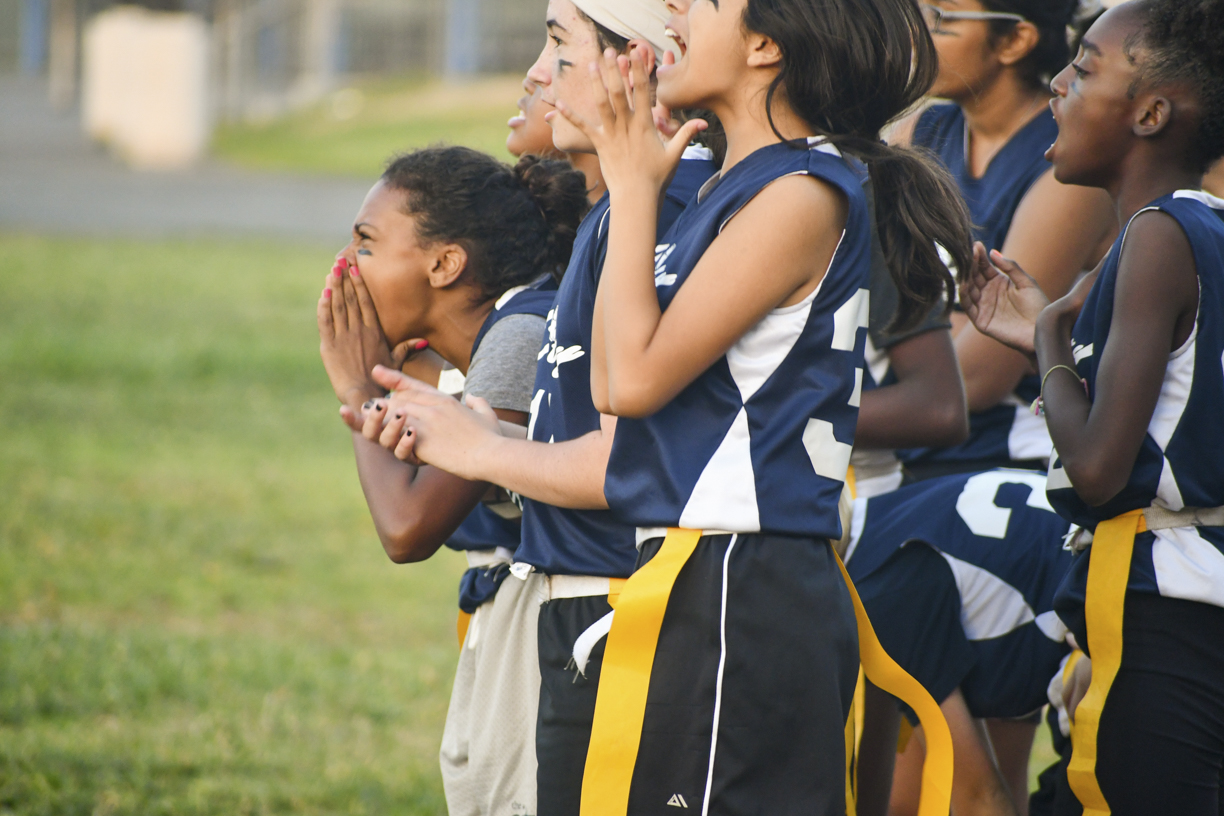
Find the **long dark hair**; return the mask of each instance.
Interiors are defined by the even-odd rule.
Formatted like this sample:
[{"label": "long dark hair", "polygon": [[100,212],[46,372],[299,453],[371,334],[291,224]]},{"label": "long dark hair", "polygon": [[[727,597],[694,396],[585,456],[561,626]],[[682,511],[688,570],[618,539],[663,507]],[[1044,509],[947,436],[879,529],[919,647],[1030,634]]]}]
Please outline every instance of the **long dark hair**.
[{"label": "long dark hair", "polygon": [[968,271],[972,259],[970,219],[961,194],[949,173],[926,151],[888,146],[880,141],[880,130],[923,98],[939,70],[934,45],[917,4],[911,0],[748,0],[744,15],[746,29],[769,37],[778,45],[782,58],[780,70],[767,91],[766,110],[775,133],[782,140],[772,117],[772,104],[779,94],[812,129],[835,146],[867,164],[874,187],[878,231],[887,264],[901,296],[892,328],[899,331],[913,326],[944,299],[950,306],[955,294],[955,284],[935,245],[945,247],[958,270]]},{"label": "long dark hair", "polygon": [[580,221],[589,208],[585,177],[566,162],[525,155],[513,168],[485,154],[466,147],[450,146],[421,149],[392,159],[382,177],[386,186],[406,192],[404,211],[415,218],[418,236],[422,241],[456,243],[464,247],[469,257],[463,279],[476,287],[481,301],[497,298],[510,288],[532,282],[546,272],[559,279],[567,264]]}]

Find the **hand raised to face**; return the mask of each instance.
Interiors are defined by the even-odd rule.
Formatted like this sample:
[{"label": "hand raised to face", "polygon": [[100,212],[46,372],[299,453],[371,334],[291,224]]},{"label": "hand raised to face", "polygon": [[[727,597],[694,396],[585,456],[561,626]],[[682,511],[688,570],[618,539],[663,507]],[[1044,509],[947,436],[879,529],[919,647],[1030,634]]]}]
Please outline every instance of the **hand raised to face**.
[{"label": "hand raised to face", "polygon": [[427,347],[425,340],[411,339],[391,348],[378,320],[377,312],[358,267],[341,257],[333,267],[317,305],[317,319],[320,338],[320,351],[324,366],[338,399],[355,411],[367,400],[385,392],[373,379],[371,372],[379,364],[399,369],[409,356]]},{"label": "hand raised to face", "polygon": [[642,50],[643,46],[632,50],[628,56],[619,56],[609,48],[600,61],[591,64],[588,68],[596,102],[597,119],[584,118],[561,99],[557,99],[557,111],[548,117],[563,116],[586,136],[596,148],[604,178],[611,192],[656,192],[667,185],[685,149],[696,134],[708,124],[697,118],[679,126],[665,142],[656,124],[656,116],[652,106],[650,80]]},{"label": "hand raised to face", "polygon": [[974,265],[965,277],[961,290],[961,305],[978,331],[1031,357],[1034,353],[1036,321],[1050,302],[1034,279],[1017,264],[995,251],[988,253],[981,241],[974,245]]}]

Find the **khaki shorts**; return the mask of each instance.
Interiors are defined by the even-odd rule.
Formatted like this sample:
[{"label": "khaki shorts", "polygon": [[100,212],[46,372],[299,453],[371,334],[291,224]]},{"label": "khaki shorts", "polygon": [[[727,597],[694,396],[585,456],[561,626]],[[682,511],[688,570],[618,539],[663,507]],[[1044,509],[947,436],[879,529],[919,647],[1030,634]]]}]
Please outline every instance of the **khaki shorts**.
[{"label": "khaki shorts", "polygon": [[546,578],[532,572],[523,579],[508,575],[493,599],[480,606],[473,615],[459,659],[440,750],[440,763],[449,816],[531,816],[536,813],[536,780],[537,766],[535,744],[540,678],[537,644],[537,624],[540,605],[547,593]]}]

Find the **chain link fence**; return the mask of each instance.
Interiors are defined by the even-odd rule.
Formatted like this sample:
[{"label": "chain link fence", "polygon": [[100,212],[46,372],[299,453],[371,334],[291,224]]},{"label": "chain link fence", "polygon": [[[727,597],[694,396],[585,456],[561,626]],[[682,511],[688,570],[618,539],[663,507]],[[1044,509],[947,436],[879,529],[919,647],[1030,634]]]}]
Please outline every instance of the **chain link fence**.
[{"label": "chain link fence", "polygon": [[[272,116],[310,102],[360,76],[407,75],[460,77],[493,72],[525,72],[543,44],[544,0],[146,0],[136,4],[156,10],[192,12],[201,16],[212,28],[213,106],[222,120]],[[93,15],[118,3],[109,0],[0,0],[0,73],[49,76],[53,101],[61,107],[71,107],[79,90],[81,33]]]}]

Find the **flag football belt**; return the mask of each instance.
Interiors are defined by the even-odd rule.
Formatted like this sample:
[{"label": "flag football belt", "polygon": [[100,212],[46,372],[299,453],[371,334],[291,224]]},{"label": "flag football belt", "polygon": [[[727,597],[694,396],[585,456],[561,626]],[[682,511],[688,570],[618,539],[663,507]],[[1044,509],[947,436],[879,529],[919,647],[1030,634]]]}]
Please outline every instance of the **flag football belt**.
[{"label": "flag football belt", "polygon": [[[628,579],[591,576],[567,575],[546,575],[546,600],[606,596],[609,605],[615,609],[621,590]],[[584,677],[591,650],[610,630],[614,614],[610,611],[581,633],[573,645],[571,665]]]},{"label": "flag football belt", "polygon": [[[508,548],[500,546],[492,549],[472,550],[465,551],[465,555],[469,568],[486,568],[501,563],[511,563],[514,553]],[[460,609],[457,616],[456,628],[459,645],[462,649],[473,618],[473,613],[469,613]]]},{"label": "flag football belt", "polygon": [[1108,816],[1111,812],[1096,778],[1097,741],[1101,714],[1111,686],[1120,668],[1123,644],[1124,605],[1129,579],[1135,536],[1142,532],[1185,527],[1224,527],[1224,507],[1187,508],[1177,512],[1156,506],[1132,511],[1099,523],[1089,539],[1093,549],[1085,595],[1085,623],[1092,664],[1092,677],[1088,690],[1076,709],[1071,729],[1073,753],[1067,768],[1068,783],[1084,808],[1084,816]]},{"label": "flag football belt", "polygon": [[[705,531],[677,528],[669,528],[658,553],[628,579],[621,591],[609,629],[583,781],[580,816],[626,816],[630,789],[641,737],[651,672],[667,603],[677,575],[693,553]],[[923,770],[919,816],[947,816],[950,806],[952,775],[952,744],[950,732],[938,704],[923,687],[896,664],[882,649],[846,569],[838,556],[837,561],[854,606],[860,646],[860,658],[867,677],[880,688],[907,703],[917,713],[926,733],[927,752]]]}]

